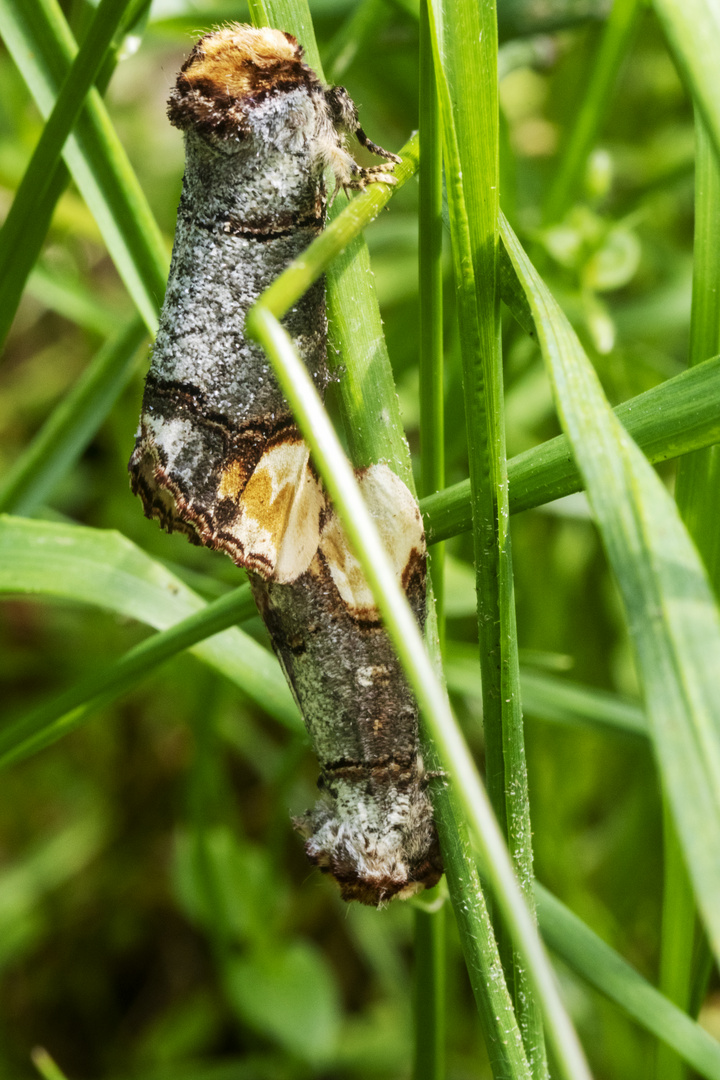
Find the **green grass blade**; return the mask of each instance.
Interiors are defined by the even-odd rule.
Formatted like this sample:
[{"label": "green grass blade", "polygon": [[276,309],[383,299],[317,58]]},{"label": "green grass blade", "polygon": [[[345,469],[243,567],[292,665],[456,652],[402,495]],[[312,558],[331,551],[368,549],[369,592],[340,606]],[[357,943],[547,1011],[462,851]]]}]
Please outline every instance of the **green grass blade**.
[{"label": "green grass blade", "polygon": [[[441,490],[445,484],[444,425],[442,210],[442,148],[439,113],[426,0],[421,0],[420,21],[420,78],[419,101],[421,147],[419,178],[419,247],[418,264],[420,311],[420,355],[419,360],[420,404],[421,490],[425,495]],[[415,914],[415,945],[416,991],[414,1001],[414,1049],[413,1080],[443,1080],[446,1073],[445,1062],[446,1007],[445,994],[445,911],[442,903],[437,910],[416,909]],[[435,603],[435,621],[441,653],[445,637],[444,598],[444,548],[440,544],[428,558],[428,567]]]},{"label": "green grass blade", "polygon": [[612,92],[619,70],[631,47],[642,6],[639,0],[615,0],[604,30],[593,69],[589,77],[584,97],[575,116],[573,127],[553,178],[545,208],[545,220],[550,223],[560,220],[577,194],[581,184],[588,157],[595,144],[612,100]]},{"label": "green grass blade", "polygon": [[[427,8],[427,3],[423,0],[420,17],[420,122],[421,146],[419,184],[419,254],[420,348],[419,363],[420,393],[421,495],[430,495],[443,489],[445,485],[443,316],[442,139]],[[429,563],[435,597],[440,643],[444,641],[443,599],[444,595],[444,550],[437,547],[430,557]]]},{"label": "green grass blade", "polygon": [[[61,599],[100,607],[165,631],[187,618],[205,611],[208,605],[173,574],[118,533],[4,516],[0,520],[0,593]],[[299,725],[297,710],[275,657],[238,629],[230,629],[192,647],[193,654],[230,679],[278,721],[297,729]],[[152,646],[152,638],[147,648],[164,650],[164,642]]]},{"label": "green grass blade", "polygon": [[[63,161],[58,158],[52,171],[52,176],[42,197],[35,196],[34,213],[26,223],[21,245],[14,250],[13,274],[5,276],[0,293],[0,341],[4,341],[18,307],[24,289],[48,233],[56,205],[70,178],[68,170]],[[118,51],[115,43],[113,48],[107,54],[103,68],[96,81],[99,92],[104,93],[117,61]],[[147,0],[139,0],[127,9],[123,21],[123,31],[130,32],[138,15],[138,9],[142,10],[147,4]]]},{"label": "green grass blade", "polygon": [[[720,416],[716,407],[720,388],[720,356],[715,356],[620,405],[613,411],[628,433],[653,463],[664,461],[720,441]],[[510,513],[518,513],[583,489],[582,477],[573,459],[567,437],[562,435],[518,455],[508,462]],[[421,501],[428,543],[435,543],[471,529],[472,523],[470,496],[470,483],[467,479]]]},{"label": "green grass blade", "polygon": [[621,1007],[639,1024],[669,1046],[703,1076],[711,1080],[720,1080],[720,1045],[711,1036],[647,982],[623,959],[548,891],[537,884],[536,888],[538,912],[543,936],[549,948],[565,961],[571,969]]},{"label": "green grass blade", "polygon": [[[415,133],[398,153],[402,160],[394,169],[395,185],[375,183],[354,197],[297,259],[293,260],[263,294],[263,306],[277,318],[281,318],[304,294],[323,272],[332,272],[332,265],[375,219],[396,192],[418,171],[420,150],[419,136]],[[374,292],[370,292],[375,302]]]},{"label": "green grass blade", "polygon": [[[38,300],[48,309],[103,339],[112,332],[120,329],[124,321],[115,302],[107,302],[96,296],[83,282],[70,280],[58,274],[49,272],[43,265],[37,263],[27,279],[28,292]],[[7,290],[3,290],[3,295],[8,296]]]},{"label": "green grass blade", "polygon": [[[79,115],[88,92],[94,83],[130,0],[101,0],[85,39],[62,85],[24,175],[18,188],[9,212],[0,230],[0,298],[4,293],[8,277],[15,275],[15,252],[22,243],[33,218],[53,187],[54,170],[65,143]],[[0,342],[5,337],[0,326]]]},{"label": "green grass blade", "polygon": [[[396,393],[365,244],[358,232],[392,194],[377,184],[341,211],[342,196],[335,200],[336,217],[324,234],[309,248],[297,266],[289,268],[263,296],[263,304],[280,315],[332,259],[326,274],[330,330],[330,354],[337,353],[344,369],[340,384],[341,412],[353,463],[361,465],[383,460],[413,489],[413,481],[408,447],[404,437]],[[488,1042],[495,1044],[503,1027],[507,1031],[515,1022],[503,980],[498,982],[497,956],[488,915],[467,844],[458,839],[462,816],[448,799],[437,799],[435,806],[455,914],[472,983]],[[310,64],[314,64],[317,53],[314,38],[306,38],[309,19],[304,2],[264,3],[253,9],[253,19],[291,30],[306,47]],[[408,164],[417,169],[417,143],[411,140],[403,151],[403,164],[395,170],[401,182]]]},{"label": "green grass blade", "polygon": [[[82,680],[57,697],[6,725],[0,731],[0,768],[23,759],[53,743],[89,719],[96,709],[113,701],[155,672],[160,665],[169,659],[243,620],[253,616],[256,612],[249,585],[245,584],[160,634],[155,635],[131,649],[116,663]],[[249,698],[259,704],[264,704],[265,684],[261,676],[244,681],[243,689]],[[252,639],[245,638],[244,648]]]},{"label": "green grass blade", "polygon": [[[28,224],[20,247],[15,249],[13,263],[13,273],[4,277],[0,294],[0,344],[4,344],[18,308],[24,290],[49,231],[55,208],[69,181],[69,171],[61,160],[55,167],[51,180],[46,189],[44,199],[38,203],[35,213]],[[0,9],[0,20],[3,13]]]},{"label": "green grass blade", "polygon": [[654,7],[662,26],[680,72],[705,123],[716,153],[720,155],[720,71],[715,60],[720,53],[720,14],[715,0],[689,0],[680,4],[673,0],[654,0]]},{"label": "green grass blade", "polygon": [[[160,232],[122,146],[119,142],[97,90],[91,89],[73,132],[65,143],[63,155],[75,182],[93,214],[118,271],[149,330],[154,332],[167,278],[168,259]],[[8,0],[0,6],[0,32],[42,114],[47,117],[78,49],[56,0]]]},{"label": "green grass blade", "polygon": [[[359,559],[443,763],[453,778],[453,786],[476,842],[499,908],[527,965],[541,1004],[561,1077],[585,1080],[589,1075],[578,1041],[558,996],[555,980],[539,942],[535,925],[513,873],[511,861],[476,770],[423,645],[415,619],[391,569],[376,530],[359,493],[357,483],[311,381],[288,336],[274,317],[257,305],[248,313],[246,325],[249,334],[266,349],[286,396]],[[527,1075],[521,1040],[512,1038],[505,1022],[505,1052],[513,1057],[511,1076]]]},{"label": "green grass blade", "polygon": [[[695,376],[708,365],[705,357],[714,355],[720,348],[720,313],[717,300],[717,286],[720,279],[720,225],[718,214],[720,203],[720,169],[717,156],[702,120],[698,115],[696,125],[696,140],[697,144],[695,230],[690,356],[692,367],[688,374]],[[702,556],[717,595],[720,595],[720,527],[714,502],[720,467],[720,450],[716,445],[684,458],[678,469],[676,497],[681,514]],[[706,389],[712,401],[717,402],[719,390]]]},{"label": "green grass blade", "polygon": [[[522,721],[509,522],[502,374],[496,284],[497,223],[499,172],[496,15],[492,4],[479,5],[471,1],[457,3],[447,13],[438,2],[431,6],[431,36],[442,121],[446,183],[458,303],[471,495],[478,618],[479,660],[482,676],[486,782],[491,803],[506,839],[529,907],[533,907],[532,837]],[[502,935],[499,941],[505,969],[512,981],[513,998],[533,1076],[539,1080],[548,1076],[541,1017],[521,956],[505,949]]]},{"label": "green grass blade", "polygon": [[624,601],[657,758],[703,918],[716,956],[720,956],[720,700],[717,694],[717,673],[720,668],[720,619],[705,573],[670,496],[636,445],[629,439],[607,403],[595,374],[572,328],[530,263],[508,224],[503,221],[503,238],[532,308],[561,420],[584,480],[606,551]]},{"label": "green grass blade", "polygon": [[[690,360],[695,372],[704,358],[720,349],[720,317],[717,304],[717,286],[720,276],[718,211],[720,207],[720,170],[717,157],[700,114],[696,110],[696,142],[695,229],[693,259],[693,295],[691,325]],[[664,887],[660,987],[672,1001],[687,1010],[691,1005],[695,924],[695,905],[675,829],[665,804],[664,821],[665,852],[664,865]],[[675,491],[678,508],[707,568],[716,596],[720,596],[720,529],[715,503],[720,455],[716,445],[688,456],[680,462]],[[657,1075],[668,1080],[682,1080],[687,1070],[676,1055],[665,1046],[658,1048]]]},{"label": "green grass blade", "polygon": [[5,476],[0,487],[0,511],[29,515],[48,495],[53,487],[79,457],[105,419],[134,370],[139,347],[147,335],[143,321],[135,317],[117,336],[103,346],[72,389],[58,405],[21,456]]},{"label": "green grass blade", "polygon": [[[649,730],[642,707],[615,694],[521,666],[520,677],[524,710],[531,715],[560,724],[581,724],[635,736],[649,737]],[[448,653],[445,669],[448,687],[452,691],[481,701],[481,684],[474,647],[454,644]]]}]

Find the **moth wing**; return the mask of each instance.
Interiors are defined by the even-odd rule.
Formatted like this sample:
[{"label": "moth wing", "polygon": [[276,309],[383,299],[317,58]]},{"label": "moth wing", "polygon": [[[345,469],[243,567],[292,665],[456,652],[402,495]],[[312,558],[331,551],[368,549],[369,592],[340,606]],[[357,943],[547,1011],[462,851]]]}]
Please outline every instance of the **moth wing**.
[{"label": "moth wing", "polygon": [[326,504],[325,495],[319,481],[310,468],[308,447],[301,440],[285,440],[266,449],[239,496],[237,513],[231,530],[242,551],[241,563],[246,569],[256,572],[266,580],[287,584],[294,581],[306,571],[317,550],[320,539],[321,523]]},{"label": "moth wing", "polygon": [[[407,574],[425,553],[425,543],[422,521],[417,502],[402,480],[385,465],[377,464],[358,472],[357,479],[367,506],[375,522],[382,541],[399,581],[404,585]],[[362,568],[351,547],[339,518],[333,511],[325,522],[320,543],[320,548],[339,593],[350,613],[356,618],[366,620],[378,620],[379,616],[372,593]]]}]

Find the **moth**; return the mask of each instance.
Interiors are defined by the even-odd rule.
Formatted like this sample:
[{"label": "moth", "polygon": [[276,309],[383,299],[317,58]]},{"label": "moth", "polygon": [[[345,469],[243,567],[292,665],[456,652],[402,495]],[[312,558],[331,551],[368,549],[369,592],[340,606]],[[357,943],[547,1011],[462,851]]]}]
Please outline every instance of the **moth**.
[{"label": "moth", "polygon": [[[330,169],[338,186],[357,189],[380,179],[391,184],[394,156],[370,141],[361,128],[356,108],[343,87],[325,87],[304,61],[302,48],[291,34],[235,24],[202,36],[183,65],[168,103],[169,121],[185,133],[186,164],[169,279],[145,390],[140,424],[129,468],[133,491],[141,497],[145,512],[167,530],[184,532],[191,542],[226,552],[248,574],[257,604],[303,716],[320,763],[320,802],[293,823],[305,838],[309,860],[338,880],[343,898],[374,905],[433,886],[443,873],[426,778],[418,751],[418,710],[382,624],[365,578],[309,458],[309,454],[262,349],[244,336],[244,316],[263,291],[324,227],[327,199],[324,174]],[[402,481],[383,463],[358,472],[358,480],[420,624],[425,613],[425,542],[417,502]],[[324,282],[316,282],[283,321],[322,396],[328,383]],[[344,145],[349,133],[386,162],[368,169],[358,165]]]}]

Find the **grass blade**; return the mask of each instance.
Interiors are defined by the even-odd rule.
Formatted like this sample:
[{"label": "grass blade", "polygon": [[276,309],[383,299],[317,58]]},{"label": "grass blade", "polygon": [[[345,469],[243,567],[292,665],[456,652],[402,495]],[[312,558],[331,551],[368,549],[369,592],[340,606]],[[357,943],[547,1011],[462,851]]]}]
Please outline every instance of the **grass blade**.
[{"label": "grass blade", "polygon": [[[532,911],[532,837],[522,721],[509,521],[502,376],[496,283],[499,152],[497,83],[497,31],[494,4],[460,3],[446,12],[440,3],[431,4],[430,27],[443,130],[445,170],[459,315],[471,495],[478,618],[479,660],[482,677],[486,780],[490,800],[508,845],[527,903]],[[548,1076],[541,1017],[521,956],[506,949],[502,935],[499,943],[533,1076],[540,1080]]]},{"label": "grass blade", "polygon": [[548,946],[578,974],[626,1011],[639,1024],[669,1046],[703,1076],[713,1080],[720,1080],[720,1045],[704,1030],[645,980],[623,959],[548,891],[538,885],[536,889],[538,912],[543,936]]},{"label": "grass blade", "polygon": [[[717,308],[717,284],[720,273],[718,210],[720,206],[720,170],[717,157],[701,117],[696,111],[696,142],[695,229],[693,259],[693,293],[690,350],[691,371],[696,371],[705,356],[720,349],[720,319]],[[695,906],[682,853],[666,801],[664,809],[664,887],[660,987],[671,1000],[687,1011],[691,1006],[695,925]],[[703,559],[716,595],[720,595],[720,529],[714,504],[720,455],[716,445],[688,456],[680,462],[675,491],[678,508]],[[657,1075],[673,1080],[681,1080],[687,1074],[684,1065],[672,1051],[662,1045],[658,1048]]]},{"label": "grass blade", "polygon": [[[257,305],[247,314],[247,332],[267,350],[283,389],[365,573],[442,760],[453,779],[453,785],[481,855],[488,880],[518,949],[522,952],[544,1012],[548,1032],[558,1064],[558,1074],[571,1080],[585,1080],[589,1075],[580,1046],[558,996],[555,980],[539,941],[537,931],[516,880],[506,848],[473,763],[424,648],[416,622],[396,580],[374,526],[362,500],[352,472],[308,374],[285,331],[274,317]],[[511,1076],[525,1076],[523,1047],[505,1029],[503,1050],[513,1059]]]},{"label": "grass blade", "polygon": [[[420,79],[419,102],[421,149],[419,177],[419,250],[418,263],[420,314],[420,354],[419,363],[420,397],[421,486],[423,493],[430,494],[443,488],[445,483],[444,448],[444,416],[442,214],[442,147],[438,101],[434,73],[427,2],[422,0],[420,14]],[[434,911],[418,906],[415,912],[415,944],[416,990],[414,1004],[414,1080],[443,1080],[445,1073],[446,1004],[445,999],[445,909],[442,903]],[[434,614],[440,654],[445,639],[444,596],[444,547],[437,546],[427,560],[435,606]]]},{"label": "grass blade", "polygon": [[[9,275],[15,277],[15,253],[38,210],[45,202],[53,186],[54,170],[65,143],[79,115],[88,92],[94,84],[121,20],[131,0],[101,0],[85,39],[65,79],[16,193],[9,212],[0,230],[0,298],[5,292]],[[0,328],[0,341],[4,340],[13,313],[8,311]]]},{"label": "grass blade", "polygon": [[603,33],[593,69],[589,77],[583,100],[575,116],[574,124],[554,175],[545,208],[545,221],[550,223],[560,220],[572,202],[580,185],[588,157],[601,131],[603,122],[612,100],[612,91],[622,64],[631,46],[641,9],[640,0],[615,0]]},{"label": "grass blade", "polygon": [[[116,663],[80,681],[59,696],[4,726],[0,732],[0,768],[23,759],[53,743],[89,719],[96,709],[115,700],[155,671],[165,661],[256,613],[249,586],[246,584],[161,633],[155,635],[131,649]],[[265,679],[250,676],[249,666],[242,690],[258,704],[265,705]],[[252,651],[251,639],[243,635],[244,652]],[[255,656],[262,650],[255,646]]]},{"label": "grass blade", "polygon": [[[93,214],[118,271],[149,330],[154,332],[167,278],[168,257],[158,227],[96,89],[91,89],[73,132],[65,143],[63,155],[75,182]],[[8,0],[0,6],[0,32],[42,114],[48,116],[77,51],[77,46],[56,0]]]},{"label": "grass blade", "polygon": [[636,445],[629,439],[607,403],[596,376],[572,328],[535,271],[507,223],[503,221],[503,239],[533,310],[541,345],[555,393],[558,411],[584,480],[606,551],[624,600],[657,757],[705,924],[716,955],[720,957],[720,708],[716,683],[720,662],[720,618],[704,572],[671,498]]},{"label": "grass blade", "polygon": [[[653,463],[690,453],[700,447],[709,447],[720,440],[720,417],[716,405],[720,388],[720,356],[705,361],[616,407],[614,413],[627,432]],[[508,462],[510,513],[517,513],[541,505],[583,489],[583,479],[573,459],[567,436],[562,435],[518,455]],[[470,495],[470,483],[467,479],[421,501],[428,543],[434,543],[469,530],[472,526]]]},{"label": "grass blade", "polygon": [[[332,333],[331,350],[336,349],[346,370],[340,382],[341,410],[351,455],[355,464],[387,460],[412,491],[413,483],[409,452],[404,433],[365,244],[359,233],[393,192],[376,184],[343,210],[296,264],[290,266],[262,296],[262,305],[279,317],[327,266],[328,302]],[[518,1052],[512,1041],[502,1035],[517,1026],[499,963],[497,949],[466,833],[461,809],[453,796],[441,792],[433,799],[452,901],[468,970],[488,1045],[499,1047],[500,1055]],[[304,45],[309,43],[299,35],[307,28],[307,17],[301,4],[264,4],[255,17],[296,33]],[[399,182],[417,168],[417,142],[412,138],[403,150],[403,163],[394,170]],[[432,634],[433,606],[430,600],[427,633]],[[311,63],[316,53],[313,37],[308,54]],[[518,1054],[518,1069],[523,1069],[523,1053]],[[437,656],[438,642],[429,638]]]},{"label": "grass blade", "polygon": [[720,12],[714,0],[692,0],[679,4],[671,0],[654,0],[654,7],[662,26],[680,72],[704,121],[716,153],[720,155],[720,74],[715,59],[720,53]]},{"label": "grass blade", "polygon": [[[4,516],[0,520],[0,593],[62,599],[97,606],[165,631],[185,619],[205,612],[209,606],[173,574],[118,533]],[[193,653],[236,684],[272,716],[297,730],[299,724],[297,710],[275,658],[251,638],[234,628],[194,645]],[[166,659],[164,642],[159,635],[143,645],[150,670],[154,648]],[[191,622],[190,631],[194,633],[198,626]]]},{"label": "grass blade", "polygon": [[30,514],[48,495],[54,486],[83,452],[103,422],[134,370],[138,350],[146,335],[144,323],[136,317],[114,338],[101,348],[75,385],[55,409],[27,448],[5,476],[0,488],[0,513]]}]

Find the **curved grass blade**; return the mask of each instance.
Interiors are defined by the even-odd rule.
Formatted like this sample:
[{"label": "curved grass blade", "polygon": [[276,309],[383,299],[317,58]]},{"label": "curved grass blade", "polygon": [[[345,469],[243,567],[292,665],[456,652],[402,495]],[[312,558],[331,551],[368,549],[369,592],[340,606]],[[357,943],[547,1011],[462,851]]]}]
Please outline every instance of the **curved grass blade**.
[{"label": "curved grass blade", "polygon": [[[507,843],[529,908],[533,909],[532,835],[522,719],[509,519],[502,366],[499,337],[499,300],[496,277],[499,150],[497,83],[497,34],[495,5],[459,1],[446,9],[436,0],[429,5],[430,32],[442,123],[446,183],[458,305],[471,494],[478,622],[479,660],[482,678],[486,781],[490,800]],[[507,947],[504,928],[499,924],[500,947],[533,1076],[543,1080],[548,1076],[541,1016],[521,955]]]},{"label": "curved grass blade", "polygon": [[[720,356],[716,356],[617,406],[613,411],[628,433],[652,463],[668,460],[720,442],[720,414],[717,403],[720,392]],[[542,505],[583,489],[583,479],[573,459],[567,436],[561,435],[514,457],[508,463],[510,513],[516,513]],[[469,479],[421,500],[428,543],[432,544],[469,530],[472,526]]]},{"label": "curved grass blade", "polygon": [[[329,315],[335,346],[346,369],[340,382],[341,410],[354,463],[388,461],[412,491],[413,483],[408,447],[404,435],[365,244],[359,233],[393,193],[380,183],[352,200],[296,263],[291,265],[263,295],[262,302],[280,317],[327,266]],[[512,1040],[503,1035],[517,1026],[503,978],[488,914],[468,844],[463,838],[462,813],[452,799],[439,796],[434,803],[453,904],[467,966],[489,1045],[498,1046],[500,1068],[506,1053],[518,1054]],[[298,27],[307,26],[303,12],[294,22],[296,4],[264,5],[262,19],[300,34]],[[394,171],[400,185],[417,167],[417,139],[413,137],[402,151],[403,162]],[[428,627],[433,621],[433,606],[430,597]],[[525,1068],[523,1054],[518,1055],[517,1069]]]},{"label": "curved grass blade", "polygon": [[47,497],[56,483],[79,457],[101,425],[128,381],[134,369],[139,347],[146,337],[146,330],[141,318],[134,318],[117,336],[102,347],[71,390],[58,405],[21,456],[9,470],[0,486],[0,513],[8,512],[28,515]]},{"label": "curved grass blade", "polygon": [[[6,290],[8,276],[15,276],[15,253],[38,210],[38,206],[42,206],[52,188],[55,167],[64,145],[79,115],[88,92],[94,83],[130,0],[101,0],[84,41],[60,88],[58,95],[18,188],[7,216],[0,230],[0,298]],[[4,340],[12,313],[7,311],[0,329],[0,341]]]},{"label": "curved grass blade", "polygon": [[[160,232],[97,90],[89,91],[75,128],[64,145],[63,156],[78,187],[94,217],[120,275],[149,330],[154,333],[167,278],[168,258]],[[6,0],[0,7],[0,32],[42,114],[48,116],[77,51],[77,46],[56,0]]]},{"label": "curved grass blade", "polygon": [[[388,461],[410,489],[414,489],[409,451],[403,432],[396,393],[365,244],[360,233],[393,193],[380,183],[352,200],[307,251],[278,278],[262,297],[262,305],[280,317],[327,266],[328,302],[333,349],[337,350],[345,371],[340,381],[341,411],[352,458],[356,464]],[[469,845],[461,837],[462,813],[452,799],[439,796],[435,800],[436,815],[457,924],[475,997],[489,1043],[503,1048],[505,1040],[502,1034],[516,1027],[512,1007],[498,963],[497,951]],[[301,37],[308,32],[309,18],[304,0],[286,3],[276,1],[255,5],[253,19],[293,31],[306,46],[311,65],[317,56],[314,40]],[[417,168],[417,139],[411,139],[402,151],[403,161],[394,171],[399,184]],[[433,623],[433,604],[429,597],[428,628]]]},{"label": "curved grass blade", "polygon": [[[169,571],[117,532],[3,516],[0,520],[0,593],[68,600],[102,608],[165,631],[192,615],[200,620],[190,624],[190,632],[195,633],[209,606]],[[235,683],[262,708],[284,724],[298,729],[298,712],[274,656],[238,629],[229,629],[206,641],[201,639],[192,652]],[[164,643],[152,638],[139,649],[150,649],[149,668],[154,648],[164,653]],[[213,606],[210,618],[223,609]],[[232,603],[226,596],[215,604]],[[185,634],[187,627],[177,632]]]},{"label": "curved grass blade", "polygon": [[663,28],[681,74],[706,125],[716,153],[720,156],[720,72],[716,60],[720,52],[720,12],[714,0],[684,0],[683,4],[671,0],[653,0],[653,5]]},{"label": "curved grass blade", "polygon": [[716,956],[720,958],[720,700],[717,693],[717,673],[720,669],[720,617],[704,571],[671,497],[609,407],[597,378],[571,326],[531,264],[506,221],[502,221],[503,240],[531,306],[562,422],[578,464],[625,606],[657,758],[705,925]]},{"label": "curved grass blade", "polygon": [[678,1054],[693,1068],[709,1080],[720,1080],[720,1045],[702,1028],[638,974],[630,965],[555,897],[540,885],[536,885],[537,906],[542,934],[549,948],[565,961],[571,969],[628,1013],[635,1021]]},{"label": "curved grass blade", "polygon": [[[577,1038],[560,1001],[554,977],[539,941],[537,931],[513,872],[511,861],[474,765],[425,650],[416,622],[393,574],[372,521],[363,502],[353,474],[307,372],[285,331],[273,316],[257,304],[248,314],[246,326],[249,334],[264,346],[361,564],[441,758],[453,780],[453,787],[481,855],[484,869],[503,916],[526,963],[542,1008],[560,1074],[568,1080],[586,1080],[589,1075]],[[525,1056],[517,1027],[517,1039],[506,1034],[504,1050],[514,1058],[510,1076],[524,1076]]]}]

